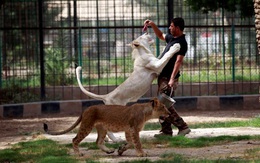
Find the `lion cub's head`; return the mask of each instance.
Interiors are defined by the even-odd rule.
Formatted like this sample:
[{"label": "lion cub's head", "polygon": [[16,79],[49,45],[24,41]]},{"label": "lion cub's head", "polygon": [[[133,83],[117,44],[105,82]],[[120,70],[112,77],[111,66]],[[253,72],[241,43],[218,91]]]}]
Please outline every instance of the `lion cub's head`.
[{"label": "lion cub's head", "polygon": [[150,101],[153,108],[153,117],[156,118],[160,116],[167,116],[171,113],[169,111],[164,104],[159,101],[158,98],[155,98]]}]

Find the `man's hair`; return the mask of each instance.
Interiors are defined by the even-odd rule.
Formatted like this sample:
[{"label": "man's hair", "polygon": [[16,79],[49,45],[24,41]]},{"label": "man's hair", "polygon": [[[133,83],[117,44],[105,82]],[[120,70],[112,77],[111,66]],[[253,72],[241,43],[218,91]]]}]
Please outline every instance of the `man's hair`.
[{"label": "man's hair", "polygon": [[171,21],[174,25],[175,27],[179,27],[181,31],[183,31],[185,26],[184,19],[179,17],[175,18],[174,17]]}]

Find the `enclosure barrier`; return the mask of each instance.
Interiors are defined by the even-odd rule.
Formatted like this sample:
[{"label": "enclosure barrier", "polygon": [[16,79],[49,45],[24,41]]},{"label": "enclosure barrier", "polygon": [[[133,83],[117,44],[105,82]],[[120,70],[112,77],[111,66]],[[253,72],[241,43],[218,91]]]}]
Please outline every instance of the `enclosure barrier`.
[{"label": "enclosure barrier", "polygon": [[[0,105],[36,102],[89,99],[79,91],[74,69],[81,64],[82,68],[81,80],[84,86],[91,91],[98,94],[107,94],[126,79],[133,70],[133,62],[131,56],[132,49],[126,45],[142,34],[143,21],[149,18],[154,21],[163,32],[168,32],[169,21],[173,17],[180,16],[184,18],[186,26],[184,30],[188,44],[188,51],[181,71],[180,84],[176,92],[177,98],[214,96],[219,97],[226,96],[259,95],[260,76],[259,57],[255,37],[254,18],[242,18],[240,14],[226,12],[221,8],[215,12],[203,13],[194,12],[181,0],[140,1],[122,0],[95,0],[91,1],[83,0],[12,0],[1,3],[0,12]],[[158,40],[150,28],[148,31],[155,40],[155,44],[151,46],[154,55],[158,56],[165,46],[165,42]],[[142,98],[156,97],[157,92],[156,80],[149,91]]]}]

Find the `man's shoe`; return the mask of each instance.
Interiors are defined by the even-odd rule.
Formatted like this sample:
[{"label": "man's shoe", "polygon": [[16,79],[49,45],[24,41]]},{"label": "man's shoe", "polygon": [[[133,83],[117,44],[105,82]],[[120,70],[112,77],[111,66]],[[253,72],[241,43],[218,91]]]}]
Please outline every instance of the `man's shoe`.
[{"label": "man's shoe", "polygon": [[188,128],[182,130],[181,131],[180,129],[177,135],[180,136],[185,136],[185,135],[190,133],[192,131]]},{"label": "man's shoe", "polygon": [[159,138],[157,137],[166,136],[172,136],[172,134],[167,134],[162,132],[158,134],[153,135],[155,136],[153,137]]}]

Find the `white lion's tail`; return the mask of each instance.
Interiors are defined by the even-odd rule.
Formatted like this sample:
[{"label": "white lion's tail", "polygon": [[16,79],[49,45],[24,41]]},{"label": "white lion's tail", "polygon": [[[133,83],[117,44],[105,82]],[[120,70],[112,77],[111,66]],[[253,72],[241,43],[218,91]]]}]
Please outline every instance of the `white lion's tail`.
[{"label": "white lion's tail", "polygon": [[95,99],[104,101],[104,98],[103,97],[104,95],[98,95],[90,92],[85,89],[82,84],[80,80],[80,72],[82,68],[80,67],[82,66],[78,66],[76,69],[76,73],[77,81],[82,92],[88,96]]}]

